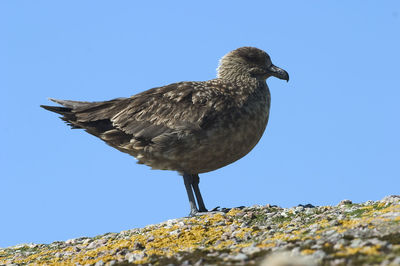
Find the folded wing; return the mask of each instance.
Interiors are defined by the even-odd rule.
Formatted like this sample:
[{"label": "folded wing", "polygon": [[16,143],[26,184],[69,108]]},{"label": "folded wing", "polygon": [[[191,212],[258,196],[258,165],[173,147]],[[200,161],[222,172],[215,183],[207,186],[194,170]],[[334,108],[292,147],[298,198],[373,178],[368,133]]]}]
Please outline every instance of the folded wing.
[{"label": "folded wing", "polygon": [[136,156],[138,151],[151,147],[166,148],[186,135],[194,133],[204,127],[211,125],[213,120],[217,115],[213,103],[218,97],[212,93],[207,93],[198,89],[199,82],[181,82],[149,90],[128,98],[119,98],[102,102],[87,102],[63,100],[49,99],[64,107],[42,106],[44,108],[62,115],[61,119],[65,121],[73,128],[83,128],[89,133],[100,138],[110,145],[124,152]]}]

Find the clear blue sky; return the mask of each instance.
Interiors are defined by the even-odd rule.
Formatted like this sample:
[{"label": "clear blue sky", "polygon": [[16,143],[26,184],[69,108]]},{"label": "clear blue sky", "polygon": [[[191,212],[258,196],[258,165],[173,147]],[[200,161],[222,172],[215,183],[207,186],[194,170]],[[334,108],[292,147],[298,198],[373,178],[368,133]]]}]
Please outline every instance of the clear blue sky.
[{"label": "clear blue sky", "polygon": [[174,172],[151,170],[145,166],[136,164],[134,158],[115,150],[84,131],[70,129],[54,114],[39,108],[39,104],[49,104],[47,97],[81,100],[103,100],[132,95],[150,88],[184,80],[207,80],[215,77],[218,59],[229,51],[242,46],[255,46],[268,52],[275,64],[287,70],[291,79],[289,83],[276,79],[268,80],[272,95],[270,122],[262,140],[251,153],[239,161],[222,169],[201,175],[201,188],[208,209],[216,206],[229,207],[269,203],[287,207],[308,203],[316,205],[335,205],[344,198],[358,202],[380,199],[387,195],[400,193],[400,1],[353,1],[202,1],[198,3],[179,1],[9,1],[0,1],[0,93],[1,97],[0,166],[0,247],[29,242],[44,243],[129,229],[188,215],[189,206],[182,179]]}]

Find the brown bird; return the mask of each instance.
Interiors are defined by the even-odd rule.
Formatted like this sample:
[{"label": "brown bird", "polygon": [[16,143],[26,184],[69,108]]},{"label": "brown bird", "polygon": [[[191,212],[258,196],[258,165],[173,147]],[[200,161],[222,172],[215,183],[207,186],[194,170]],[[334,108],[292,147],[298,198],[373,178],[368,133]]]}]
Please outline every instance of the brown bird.
[{"label": "brown bird", "polygon": [[[241,47],[225,55],[220,61],[217,78],[201,82],[181,82],[151,89],[130,97],[98,102],[89,102],[49,99],[64,107],[47,106],[41,105],[45,109],[62,115],[61,119],[65,121],[73,128],[85,129],[89,133],[101,139],[111,146],[136,158],[140,164],[144,164],[156,169],[178,171],[183,177],[190,204],[190,216],[207,211],[199,189],[199,174],[215,170],[232,163],[249,153],[261,138],[268,122],[270,105],[270,92],[265,80],[271,76],[288,81],[290,76],[282,69],[273,65],[268,53],[253,47]],[[197,208],[194,194],[197,200]]]}]

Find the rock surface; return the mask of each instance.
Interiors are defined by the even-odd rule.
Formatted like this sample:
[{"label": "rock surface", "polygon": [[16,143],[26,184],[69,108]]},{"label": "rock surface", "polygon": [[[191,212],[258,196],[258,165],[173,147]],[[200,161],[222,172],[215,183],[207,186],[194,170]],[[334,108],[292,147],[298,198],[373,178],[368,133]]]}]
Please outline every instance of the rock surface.
[{"label": "rock surface", "polygon": [[26,264],[45,265],[57,264],[70,265],[128,265],[132,264],[153,265],[359,265],[400,265],[400,196],[389,196],[379,201],[369,201],[359,204],[354,204],[349,200],[344,200],[336,206],[315,207],[311,205],[301,205],[291,208],[283,208],[267,205],[232,209],[225,213],[213,213],[191,218],[182,218],[171,220],[158,224],[116,233],[110,233],[92,238],[85,237],[47,244],[26,244],[0,249],[0,265],[22,265]]}]

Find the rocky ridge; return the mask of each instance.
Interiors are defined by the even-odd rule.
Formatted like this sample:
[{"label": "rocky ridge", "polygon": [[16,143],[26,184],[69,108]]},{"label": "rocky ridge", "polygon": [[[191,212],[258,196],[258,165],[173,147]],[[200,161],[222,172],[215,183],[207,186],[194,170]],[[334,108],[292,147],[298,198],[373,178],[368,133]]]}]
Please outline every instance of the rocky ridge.
[{"label": "rocky ridge", "polygon": [[24,244],[0,249],[0,265],[24,265],[28,264],[43,265],[128,265],[133,264],[154,265],[283,265],[281,260],[290,260],[291,265],[400,265],[400,196],[389,196],[379,201],[369,201],[359,204],[354,204],[347,199],[334,206],[326,206],[316,207],[309,205],[285,208],[270,205],[234,208],[226,212],[217,212],[196,217],[174,219],[158,224],[116,233],[109,233],[92,238],[85,237],[47,244]]}]

